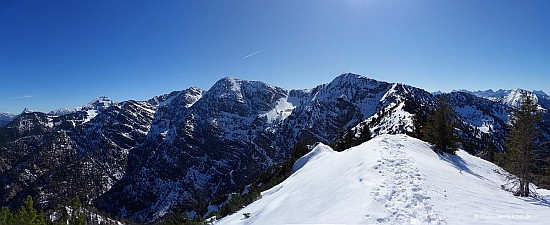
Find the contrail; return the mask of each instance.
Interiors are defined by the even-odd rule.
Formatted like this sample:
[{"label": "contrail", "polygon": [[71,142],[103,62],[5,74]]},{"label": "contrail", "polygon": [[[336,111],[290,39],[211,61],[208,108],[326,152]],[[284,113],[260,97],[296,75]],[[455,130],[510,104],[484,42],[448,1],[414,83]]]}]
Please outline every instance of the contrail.
[{"label": "contrail", "polygon": [[23,95],[25,96],[20,96],[7,98],[11,100],[12,99],[19,99],[28,98],[32,98],[35,96],[29,95]]},{"label": "contrail", "polygon": [[255,55],[271,49],[279,46],[280,45],[276,45],[269,47],[256,52],[255,52],[243,57],[243,59],[245,59],[251,57]]}]

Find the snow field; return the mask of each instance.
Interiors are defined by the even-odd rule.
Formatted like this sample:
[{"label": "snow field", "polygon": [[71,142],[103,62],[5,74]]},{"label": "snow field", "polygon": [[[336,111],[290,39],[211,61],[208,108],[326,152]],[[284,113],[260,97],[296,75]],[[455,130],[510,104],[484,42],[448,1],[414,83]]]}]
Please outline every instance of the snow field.
[{"label": "snow field", "polygon": [[[541,197],[537,198],[519,198],[501,189],[500,185],[505,184],[504,171],[496,165],[459,150],[456,155],[439,155],[433,151],[428,143],[403,135],[380,135],[372,140],[342,152],[335,152],[326,145],[320,144],[310,153],[297,162],[295,166],[296,171],[288,179],[271,189],[262,193],[262,198],[232,215],[228,216],[215,223],[220,225],[277,224],[546,224],[550,219],[550,191],[537,189]],[[249,218],[245,218],[244,213],[249,213]]]}]

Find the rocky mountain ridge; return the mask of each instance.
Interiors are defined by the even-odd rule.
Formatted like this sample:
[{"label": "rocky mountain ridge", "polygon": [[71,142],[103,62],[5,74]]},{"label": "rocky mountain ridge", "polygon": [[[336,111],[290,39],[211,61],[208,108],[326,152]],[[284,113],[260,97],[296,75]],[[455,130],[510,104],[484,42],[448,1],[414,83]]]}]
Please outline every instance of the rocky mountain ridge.
[{"label": "rocky mountain ridge", "polygon": [[[118,103],[104,97],[95,100],[83,108],[67,114],[23,113],[0,129],[0,200],[3,205],[18,205],[26,195],[33,195],[41,208],[50,209],[63,203],[77,195],[87,203],[107,212],[141,222],[156,222],[175,210],[199,213],[200,208],[218,196],[238,190],[267,168],[288,159],[292,148],[300,141],[332,143],[350,130],[356,131],[362,126],[368,126],[374,135],[407,133],[414,136],[421,125],[422,119],[436,104],[436,96],[421,89],[402,84],[384,82],[349,73],[338,76],[329,83],[306,90],[287,90],[257,81],[249,81],[232,78],[222,78],[206,92],[195,87],[158,96],[146,101],[125,101]],[[514,110],[511,104],[465,92],[454,92],[445,94],[457,112],[457,131],[466,149],[473,154],[483,151],[491,142],[502,150],[509,114]],[[550,120],[546,120],[541,128],[546,138],[550,137]],[[538,98],[541,110],[548,119],[548,106]]]}]

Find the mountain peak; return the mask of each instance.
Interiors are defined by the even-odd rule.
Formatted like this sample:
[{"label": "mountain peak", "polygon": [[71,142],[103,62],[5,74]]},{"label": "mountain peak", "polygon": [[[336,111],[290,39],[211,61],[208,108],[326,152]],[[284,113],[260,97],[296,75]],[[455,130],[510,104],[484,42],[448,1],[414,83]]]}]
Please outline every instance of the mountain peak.
[{"label": "mountain peak", "polygon": [[105,96],[101,96],[96,98],[95,98],[83,107],[83,109],[93,109],[97,110],[104,109],[108,108],[113,105],[117,103],[109,98],[110,97]]},{"label": "mountain peak", "polygon": [[24,109],[21,114],[32,113],[35,111],[27,107],[25,108]]},{"label": "mountain peak", "polygon": [[236,92],[240,92],[241,85],[243,81],[239,79],[231,77],[224,77],[216,82],[211,88],[210,90],[221,90],[228,91],[230,90]]},{"label": "mountain peak", "polygon": [[266,88],[271,89],[282,89],[268,84],[261,81],[256,81],[246,80],[230,77],[224,77],[216,82],[211,88],[208,92],[214,92],[219,94],[222,93],[229,93],[227,92],[239,93],[245,90],[254,90]]},{"label": "mountain peak", "polygon": [[331,86],[339,86],[343,85],[346,86],[360,84],[371,84],[384,83],[388,84],[387,82],[375,80],[358,74],[350,73],[343,73],[335,78],[335,79],[328,84]]},{"label": "mountain peak", "polygon": [[336,77],[333,81],[334,82],[347,82],[352,81],[363,78],[365,79],[369,79],[365,77],[357,74],[351,73],[344,73]]}]

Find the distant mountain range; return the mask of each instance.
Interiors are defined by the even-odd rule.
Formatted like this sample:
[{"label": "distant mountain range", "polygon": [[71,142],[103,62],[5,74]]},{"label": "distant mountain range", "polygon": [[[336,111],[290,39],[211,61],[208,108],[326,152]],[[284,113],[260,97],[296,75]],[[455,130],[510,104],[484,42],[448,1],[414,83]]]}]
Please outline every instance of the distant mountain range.
[{"label": "distant mountain range", "polygon": [[[331,143],[342,137],[346,131],[368,126],[374,135],[389,134],[408,134],[415,137],[422,120],[436,104],[436,95],[409,85],[379,81],[348,73],[339,76],[329,83],[305,90],[288,90],[258,81],[249,81],[232,78],[222,78],[206,91],[194,87],[154,97],[145,101],[128,101],[116,102],[106,97],[97,98],[81,108],[57,110],[49,113],[27,112],[10,118],[10,122],[0,128],[0,184],[0,201],[2,205],[18,206],[27,194],[34,196],[38,205],[47,210],[53,210],[75,196],[103,211],[139,222],[156,222],[175,210],[199,213],[211,201],[221,195],[237,191],[269,167],[288,159],[292,148],[300,141]],[[472,154],[480,153],[492,143],[501,151],[507,130],[508,117],[522,97],[519,90],[474,92],[459,91],[445,94],[457,112],[457,130],[464,148]],[[540,128],[546,139],[550,139],[549,97],[541,92],[527,92],[535,97],[545,118]]]},{"label": "distant mountain range", "polygon": [[506,90],[500,89],[496,91],[491,89],[484,91],[470,91],[462,90],[460,91],[465,92],[494,101],[499,102],[512,107],[518,107],[524,98],[524,94],[522,93],[527,93],[537,102],[544,108],[550,108],[550,104],[549,100],[550,98],[545,92],[541,91],[527,91],[522,89],[518,89]]},{"label": "distant mountain range", "polygon": [[16,116],[15,114],[5,113],[0,113],[0,126],[2,126],[12,121],[15,116]]}]

